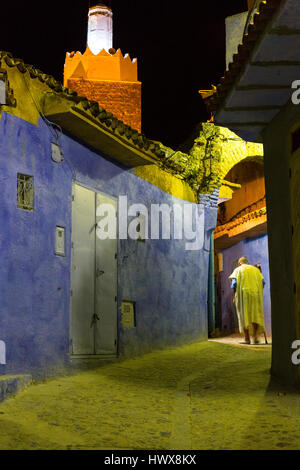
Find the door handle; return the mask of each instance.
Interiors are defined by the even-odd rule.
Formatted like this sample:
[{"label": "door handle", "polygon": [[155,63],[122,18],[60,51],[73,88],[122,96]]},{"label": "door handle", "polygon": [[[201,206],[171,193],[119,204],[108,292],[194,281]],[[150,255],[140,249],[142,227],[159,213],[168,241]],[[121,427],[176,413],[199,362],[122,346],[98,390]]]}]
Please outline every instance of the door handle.
[{"label": "door handle", "polygon": [[95,313],[92,317],[91,325],[91,329],[97,322],[98,321],[100,321],[100,319],[98,315],[96,314]]},{"label": "door handle", "polygon": [[96,271],[96,276],[97,278],[105,274],[105,271],[101,270],[98,268]]},{"label": "door handle", "polygon": [[89,233],[90,234],[95,230],[97,229],[98,223],[97,223],[93,225],[90,230]]}]

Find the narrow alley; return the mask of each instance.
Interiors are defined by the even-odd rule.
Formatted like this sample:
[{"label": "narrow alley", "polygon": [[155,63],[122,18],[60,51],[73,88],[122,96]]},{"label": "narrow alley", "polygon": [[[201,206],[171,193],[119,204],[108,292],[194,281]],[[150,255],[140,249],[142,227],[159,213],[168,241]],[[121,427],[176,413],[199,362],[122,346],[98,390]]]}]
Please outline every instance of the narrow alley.
[{"label": "narrow alley", "polygon": [[300,412],[299,397],[295,392],[288,393],[269,386],[270,378],[271,348],[267,346],[253,348],[208,341],[151,353],[138,358],[121,361],[33,385],[0,405],[0,430],[0,450],[31,450],[39,449],[52,450],[196,450],[234,450],[297,449],[300,437],[299,424]]}]

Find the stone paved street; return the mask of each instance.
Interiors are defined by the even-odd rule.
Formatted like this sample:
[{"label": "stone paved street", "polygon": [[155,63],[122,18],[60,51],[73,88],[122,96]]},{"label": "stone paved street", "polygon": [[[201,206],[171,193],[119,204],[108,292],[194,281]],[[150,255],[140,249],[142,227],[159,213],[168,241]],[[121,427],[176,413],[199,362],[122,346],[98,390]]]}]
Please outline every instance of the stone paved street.
[{"label": "stone paved street", "polygon": [[0,449],[88,449],[138,449],[176,450],[217,449],[298,449],[300,444],[299,420],[300,416],[300,396],[296,393],[288,393],[269,387],[270,348],[247,348],[213,342],[203,342],[153,353],[134,359],[122,361],[31,386],[0,405]]}]

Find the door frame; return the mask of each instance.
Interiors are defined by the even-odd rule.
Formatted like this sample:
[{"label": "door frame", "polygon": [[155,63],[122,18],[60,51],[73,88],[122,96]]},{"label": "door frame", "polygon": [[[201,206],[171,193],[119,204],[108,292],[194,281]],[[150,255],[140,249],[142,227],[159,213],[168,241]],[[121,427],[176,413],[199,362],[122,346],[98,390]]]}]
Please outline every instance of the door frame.
[{"label": "door frame", "polygon": [[[116,249],[117,259],[117,274],[116,293],[117,297],[116,316],[116,338],[117,342],[116,347],[116,353],[113,355],[100,355],[94,354],[90,355],[80,354],[73,354],[72,335],[71,327],[72,323],[72,306],[73,302],[72,289],[72,278],[73,242],[73,208],[71,205],[71,239],[70,270],[70,281],[69,326],[69,352],[68,354],[71,359],[94,359],[101,358],[118,357],[119,353],[119,307],[118,309],[119,301],[119,239],[117,235]],[[98,194],[108,197],[116,201],[117,234],[119,234],[119,210],[118,197],[112,195],[96,189],[88,185],[74,179],[72,181],[72,188],[71,203],[73,206],[74,196],[74,190],[75,186],[79,186],[85,189],[89,190],[95,194],[95,201]],[[94,274],[96,275],[96,258],[94,268],[95,272]],[[96,218],[96,212],[95,214],[95,220]],[[96,239],[95,242],[96,245]]]}]

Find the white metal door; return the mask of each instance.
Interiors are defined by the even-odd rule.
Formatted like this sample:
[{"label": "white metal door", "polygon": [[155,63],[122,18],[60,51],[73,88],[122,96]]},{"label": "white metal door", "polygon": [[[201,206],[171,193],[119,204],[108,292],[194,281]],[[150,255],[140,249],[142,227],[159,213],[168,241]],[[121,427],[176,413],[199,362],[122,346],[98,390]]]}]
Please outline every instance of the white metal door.
[{"label": "white metal door", "polygon": [[116,208],[116,200],[98,194],[75,183],[73,188],[72,235],[71,289],[72,293],[71,302],[71,319],[70,323],[71,351],[73,355],[86,355],[115,354],[117,349],[117,261],[116,257],[117,249],[117,240],[99,240],[96,234],[96,212],[98,204],[110,202]]},{"label": "white metal door", "polygon": [[[116,343],[117,333],[117,239],[111,239],[101,240],[96,236],[96,288],[95,292],[96,312],[99,319],[96,324],[95,341],[96,354],[114,354],[116,351],[117,341]],[[97,209],[101,204],[106,204],[110,206],[115,215],[113,224],[116,226],[117,207],[117,201],[103,194],[97,194]],[[96,216],[96,222],[98,223],[100,219]]]}]

